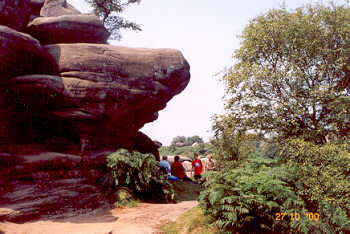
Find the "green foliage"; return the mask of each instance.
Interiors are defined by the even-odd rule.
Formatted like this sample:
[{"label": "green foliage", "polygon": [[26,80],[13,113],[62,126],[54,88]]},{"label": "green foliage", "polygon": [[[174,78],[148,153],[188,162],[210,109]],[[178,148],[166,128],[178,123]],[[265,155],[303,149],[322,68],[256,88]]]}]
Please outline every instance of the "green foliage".
[{"label": "green foliage", "polygon": [[212,143],[199,143],[198,145],[191,147],[193,146],[178,146],[174,145],[166,146],[162,146],[159,150],[160,155],[181,155],[183,156],[192,158],[195,152],[196,153],[202,155],[206,154],[213,153],[213,146],[210,144]]},{"label": "green foliage", "polygon": [[[350,144],[349,140],[350,126],[350,89],[346,67],[349,61],[348,48],[349,25],[346,19],[349,15],[349,7],[333,5],[325,6],[319,4],[302,7],[290,12],[284,8],[272,10],[252,20],[243,32],[241,46],[235,53],[236,64],[228,70],[222,79],[225,83],[227,93],[226,114],[214,117],[213,126],[215,137],[213,143],[219,171],[210,173],[204,189],[200,196],[200,204],[204,211],[215,219],[214,225],[226,231],[245,233],[350,233]],[[310,212],[319,214],[319,221],[311,220],[305,215]],[[284,220],[276,221],[276,213],[286,213]],[[300,213],[300,220],[292,219],[291,214]],[[274,159],[266,159],[265,155]]]},{"label": "green foliage", "polygon": [[[294,136],[301,137],[306,140],[317,143],[325,143],[327,134],[332,134],[339,138],[347,138],[350,131],[348,118],[344,119],[350,107],[350,86],[342,85],[345,78],[344,68],[349,58],[345,54],[345,47],[348,42],[349,28],[345,20],[349,13],[349,9],[344,6],[326,6],[320,5],[310,5],[290,11],[284,8],[271,10],[264,14],[253,19],[243,31],[241,45],[234,56],[236,64],[226,72],[222,79],[226,85],[227,97],[226,110],[237,131],[252,129],[259,131],[276,133],[282,139]],[[343,103],[343,108],[333,108],[339,100]]]},{"label": "green foliage", "polygon": [[135,152],[132,154],[123,149],[108,156],[108,168],[110,166],[115,186],[122,186],[130,188],[136,196],[143,198],[147,198],[155,200],[166,201],[174,201],[174,192],[172,184],[167,179],[165,174],[165,176],[160,173],[158,169],[158,164],[152,155]]},{"label": "green foliage", "polygon": [[126,7],[132,4],[138,3],[142,0],[124,0],[126,1],[120,0],[85,0],[92,7],[95,14],[100,17],[106,27],[111,34],[113,39],[121,40],[120,29],[131,29],[137,31],[141,31],[141,26],[133,22],[128,21],[124,19],[119,15],[124,11]]},{"label": "green foliage", "polygon": [[291,213],[301,209],[305,203],[298,197],[290,186],[281,179],[285,176],[284,171],[277,167],[272,167],[276,162],[270,159],[255,156],[249,159],[239,167],[225,172],[213,172],[209,174],[210,179],[205,184],[205,189],[200,195],[200,205],[206,214],[215,218],[214,225],[221,229],[232,232],[236,231],[244,233],[253,233],[274,231],[282,233],[289,228],[287,220],[280,222],[274,221],[276,212],[286,212]]},{"label": "green foliage", "polygon": [[[227,231],[249,232],[300,233],[345,233],[350,231],[350,180],[350,163],[349,144],[340,145],[334,144],[317,145],[298,139],[288,141],[281,152],[280,159],[274,159],[264,158],[261,153],[251,154],[234,169],[208,173],[208,181],[204,184],[205,188],[200,195],[200,205],[206,214],[212,216],[215,220],[214,225]],[[318,213],[320,217],[318,221],[311,220],[306,216],[307,212]],[[276,213],[283,213],[288,214],[283,221],[276,221]],[[296,212],[300,214],[301,220],[291,220],[291,215]]]},{"label": "green foliage", "polygon": [[190,233],[195,234],[212,234],[217,233],[217,230],[209,226],[210,222],[212,221],[210,217],[208,216],[204,216],[202,210],[197,206],[187,211],[179,217],[176,221],[167,223],[162,225],[160,228],[162,232],[162,233],[169,234],[175,234],[179,233],[184,234]]},{"label": "green foliage", "polygon": [[172,182],[175,193],[175,200],[178,201],[191,201],[198,200],[198,197],[201,191],[201,187],[199,185],[191,183],[186,182],[176,181],[177,182]]},{"label": "green foliage", "polygon": [[125,187],[119,187],[115,193],[115,200],[114,205],[116,208],[121,207],[134,207],[137,203],[137,202],[134,198],[131,190]]},{"label": "green foliage", "polygon": [[282,160],[284,160],[284,168],[291,176],[288,182],[293,187],[296,192],[305,202],[305,208],[310,211],[319,212],[321,219],[318,228],[314,227],[314,230],[322,231],[327,230],[332,233],[350,231],[350,220],[347,218],[350,217],[350,156],[349,149],[350,143],[341,145],[333,144],[326,144],[321,146],[312,144],[299,139],[290,140],[285,146],[285,149],[282,154]]},{"label": "green foliage", "polygon": [[247,158],[250,153],[254,152],[257,148],[256,142],[260,137],[259,135],[249,134],[246,133],[245,129],[241,129],[237,128],[238,123],[233,120],[230,116],[221,116],[220,120],[217,115],[214,119],[213,129],[215,132],[215,138],[211,142],[212,146],[213,145],[216,162],[216,167],[221,170],[228,170],[237,167],[241,162]]},{"label": "green foliage", "polygon": [[171,143],[171,146],[192,146],[192,144],[197,143],[204,143],[203,139],[199,136],[197,135],[195,135],[191,137],[180,136],[174,137]]}]

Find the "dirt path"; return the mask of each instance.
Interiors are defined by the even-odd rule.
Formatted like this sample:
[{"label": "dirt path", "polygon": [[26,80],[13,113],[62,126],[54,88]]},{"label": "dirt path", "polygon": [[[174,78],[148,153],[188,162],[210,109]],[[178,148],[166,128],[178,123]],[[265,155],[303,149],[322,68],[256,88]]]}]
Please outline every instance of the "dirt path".
[{"label": "dirt path", "polygon": [[39,221],[21,224],[9,223],[10,222],[0,223],[0,230],[7,234],[57,234],[105,234],[109,233],[114,234],[143,234],[156,232],[156,226],[169,220],[174,221],[183,213],[189,209],[198,205],[197,201],[185,201],[175,204],[158,204],[140,203],[137,207],[131,208],[95,211],[90,213],[73,217],[47,220],[43,221]]}]

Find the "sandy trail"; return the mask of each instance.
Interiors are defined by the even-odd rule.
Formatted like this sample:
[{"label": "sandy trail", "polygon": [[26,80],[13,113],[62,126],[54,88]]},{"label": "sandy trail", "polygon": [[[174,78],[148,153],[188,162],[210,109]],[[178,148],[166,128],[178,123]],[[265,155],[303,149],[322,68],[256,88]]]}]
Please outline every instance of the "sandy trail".
[{"label": "sandy trail", "polygon": [[107,209],[67,218],[60,218],[48,220],[43,220],[21,224],[9,223],[11,222],[0,223],[0,230],[5,233],[14,234],[97,234],[104,234],[108,233],[115,234],[145,234],[157,232],[156,226],[169,220],[174,221],[182,214],[189,209],[194,207],[199,203],[196,201],[184,201],[176,204],[158,204],[140,203],[137,207],[120,209],[120,208],[109,210]]}]

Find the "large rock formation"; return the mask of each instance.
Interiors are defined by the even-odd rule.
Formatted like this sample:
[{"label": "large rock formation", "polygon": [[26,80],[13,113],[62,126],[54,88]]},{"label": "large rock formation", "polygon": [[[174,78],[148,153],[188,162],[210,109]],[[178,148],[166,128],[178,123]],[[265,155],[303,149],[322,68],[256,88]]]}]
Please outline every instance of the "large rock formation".
[{"label": "large rock formation", "polygon": [[71,5],[65,0],[45,0],[44,4],[41,9],[40,14],[41,16],[48,17],[52,17],[64,15],[77,15],[82,13],[80,12]]},{"label": "large rock formation", "polygon": [[[163,109],[171,98],[179,93],[187,86],[190,77],[189,65],[179,50],[167,49],[129,48],[105,44],[109,34],[100,21],[94,16],[81,14],[64,0],[39,0],[17,1],[0,0],[0,23],[7,26],[0,26],[0,183],[0,220],[22,221],[45,215],[58,208],[67,209],[96,206],[104,201],[101,187],[107,180],[106,156],[120,148],[154,154],[158,158],[158,148],[160,144],[138,130],[146,124],[157,119],[159,110]],[[4,21],[7,16],[12,21]]]},{"label": "large rock formation", "polygon": [[57,63],[53,59],[41,45],[38,40],[35,39],[28,34],[22,33],[8,27],[0,25],[0,82],[6,81],[10,78],[15,76],[27,74],[57,74]]},{"label": "large rock formation", "polygon": [[107,39],[110,34],[106,29],[98,17],[91,15],[61,15],[63,16],[51,17],[39,17],[34,19],[28,26],[27,32],[31,35],[39,40],[43,44],[68,43],[76,43],[80,42],[89,43],[106,43]]},{"label": "large rock formation", "polygon": [[4,25],[13,28],[17,30],[22,30],[24,26],[25,27],[28,22],[31,11],[31,1],[29,0],[1,0],[0,3],[0,25]]}]

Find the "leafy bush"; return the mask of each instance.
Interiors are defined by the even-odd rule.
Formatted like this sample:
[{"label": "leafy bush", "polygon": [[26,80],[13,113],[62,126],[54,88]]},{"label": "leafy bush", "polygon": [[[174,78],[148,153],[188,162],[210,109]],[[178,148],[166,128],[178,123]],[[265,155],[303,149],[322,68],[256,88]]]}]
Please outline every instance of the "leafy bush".
[{"label": "leafy bush", "polygon": [[125,187],[121,187],[117,189],[114,194],[115,198],[114,206],[117,207],[134,207],[137,203],[137,202],[134,198],[131,190]]},{"label": "leafy bush", "polygon": [[215,138],[210,142],[213,146],[216,163],[216,168],[225,171],[238,167],[241,163],[247,159],[250,154],[258,150],[259,142],[261,136],[253,134],[248,134],[246,129],[240,129],[238,124],[239,120],[232,118],[229,116],[215,116],[213,120],[213,129],[215,132]]},{"label": "leafy bush", "polygon": [[275,213],[280,212],[293,213],[300,210],[304,204],[302,200],[298,197],[290,186],[282,180],[282,177],[287,176],[279,167],[272,167],[276,162],[270,159],[266,159],[254,156],[239,167],[226,172],[213,172],[209,174],[210,179],[204,184],[205,188],[200,195],[200,205],[206,214],[215,218],[213,225],[230,232],[239,231],[254,233],[272,231],[282,233],[288,230],[288,224],[287,220],[280,222],[275,222]]},{"label": "leafy bush", "polygon": [[317,232],[322,232],[327,231],[333,233],[338,233],[348,231],[350,233],[350,155],[348,150],[349,144],[339,145],[333,144],[316,145],[297,139],[288,142],[282,155],[283,159],[285,163],[283,167],[291,176],[288,182],[294,189],[298,195],[304,200],[306,210],[313,212],[318,212],[321,218],[317,226],[307,228]]},{"label": "leafy bush", "polygon": [[[268,159],[256,153],[252,155],[235,169],[210,173],[204,189],[200,196],[200,204],[206,214],[212,216],[215,220],[214,225],[227,231],[257,232],[298,233],[345,233],[350,232],[350,155],[348,151],[349,145],[338,145],[334,144],[316,145],[299,140],[291,140],[285,147],[281,154],[281,160]],[[306,212],[318,213],[320,217],[318,221],[311,220],[306,216]],[[283,221],[276,221],[276,213],[287,213]],[[296,212],[300,214],[301,220],[292,219],[290,215]]]},{"label": "leafy bush", "polygon": [[108,156],[107,160],[108,162],[107,166],[111,168],[115,186],[122,186],[130,188],[136,196],[148,199],[170,202],[174,200],[174,192],[172,184],[168,182],[166,175],[161,174],[158,169],[158,163],[151,154],[143,154],[136,152],[132,154],[123,149]]}]

